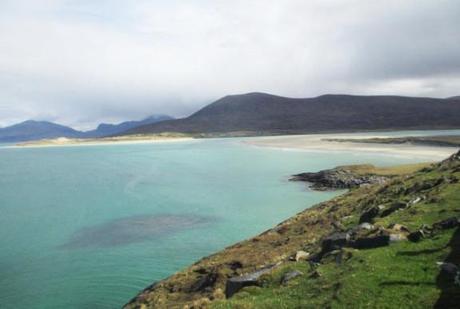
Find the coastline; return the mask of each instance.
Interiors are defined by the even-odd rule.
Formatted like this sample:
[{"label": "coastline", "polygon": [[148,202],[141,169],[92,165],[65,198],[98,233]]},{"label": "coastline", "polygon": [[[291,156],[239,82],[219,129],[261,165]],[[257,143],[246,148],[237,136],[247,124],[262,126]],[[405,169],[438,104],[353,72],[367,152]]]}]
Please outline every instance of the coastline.
[{"label": "coastline", "polygon": [[377,143],[373,144],[369,143],[345,141],[331,141],[328,139],[357,139],[380,138],[392,137],[391,136],[375,135],[341,134],[318,134],[314,135],[294,135],[271,137],[263,137],[251,140],[246,140],[241,142],[250,146],[265,147],[290,151],[301,151],[322,152],[326,151],[345,152],[360,152],[381,153],[400,156],[405,156],[430,158],[434,161],[440,160],[449,156],[456,152],[459,149],[457,147],[435,146],[425,146],[409,144],[384,144]]},{"label": "coastline", "polygon": [[[460,151],[448,158],[415,171],[405,171],[377,184],[359,186],[343,194],[304,210],[273,227],[251,238],[241,241],[201,259],[182,270],[147,287],[127,303],[123,308],[262,308],[283,306],[328,307],[339,304],[343,305],[343,294],[352,298],[347,301],[349,306],[378,307],[384,305],[399,305],[401,299],[410,299],[412,307],[420,307],[424,305],[447,304],[446,309],[459,300],[455,289],[438,283],[440,278],[446,274],[439,271],[439,261],[460,262],[454,244],[458,241],[460,221],[456,218],[458,213],[458,177],[460,161]],[[390,282],[403,282],[409,275],[417,288],[407,287],[398,290],[386,289],[382,292],[382,286]],[[419,232],[420,226],[427,226],[437,237]],[[407,253],[424,252],[423,258],[424,268],[420,267],[420,255]],[[372,295],[370,300],[356,290]],[[297,295],[311,295],[300,300]],[[418,232],[425,237],[415,238]],[[327,287],[318,291],[318,286]],[[375,241],[384,239],[380,244]]]},{"label": "coastline", "polygon": [[9,148],[31,148],[54,147],[84,146],[122,145],[154,143],[160,143],[181,142],[194,140],[194,138],[185,136],[167,136],[155,135],[153,136],[137,135],[135,136],[107,137],[103,138],[92,138],[88,139],[72,138],[62,138],[50,139],[17,143],[13,145],[5,146]]}]

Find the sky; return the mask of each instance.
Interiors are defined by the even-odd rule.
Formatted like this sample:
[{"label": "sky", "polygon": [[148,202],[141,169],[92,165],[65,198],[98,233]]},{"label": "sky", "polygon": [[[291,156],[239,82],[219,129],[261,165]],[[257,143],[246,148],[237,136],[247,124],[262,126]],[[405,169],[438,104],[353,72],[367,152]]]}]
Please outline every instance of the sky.
[{"label": "sky", "polygon": [[91,129],[101,122],[116,122],[141,118],[160,113],[183,117],[225,95],[252,92],[264,92],[291,97],[311,97],[328,93],[409,95],[414,96],[446,97],[460,95],[460,0],[367,0],[225,0],[169,0],[157,1],[131,0],[0,0],[0,127],[28,119],[53,121],[80,129]]}]

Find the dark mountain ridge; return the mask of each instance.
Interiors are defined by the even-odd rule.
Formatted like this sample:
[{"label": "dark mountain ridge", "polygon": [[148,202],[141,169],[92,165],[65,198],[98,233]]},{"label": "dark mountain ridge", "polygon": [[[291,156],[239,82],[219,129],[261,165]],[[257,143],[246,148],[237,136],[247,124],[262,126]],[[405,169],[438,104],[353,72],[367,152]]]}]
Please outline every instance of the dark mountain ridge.
[{"label": "dark mountain ridge", "polygon": [[123,132],[122,134],[135,134],[169,132],[175,132],[196,134],[203,133],[224,133],[239,132],[245,134],[266,134],[309,133],[366,130],[411,129],[437,129],[460,128],[460,99],[452,98],[445,99],[421,97],[387,96],[326,95],[313,98],[290,98],[261,93],[250,93],[246,94],[226,96],[208,105],[186,118],[142,126]]}]

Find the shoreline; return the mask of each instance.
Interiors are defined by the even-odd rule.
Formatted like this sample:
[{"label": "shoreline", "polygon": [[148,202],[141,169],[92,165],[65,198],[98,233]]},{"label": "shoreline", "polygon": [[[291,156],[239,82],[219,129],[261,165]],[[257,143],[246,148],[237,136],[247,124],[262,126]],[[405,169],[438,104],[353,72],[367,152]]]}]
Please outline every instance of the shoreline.
[{"label": "shoreline", "polygon": [[343,134],[326,134],[304,135],[292,135],[272,137],[262,137],[255,139],[242,141],[242,143],[250,146],[268,148],[286,151],[331,152],[358,152],[381,153],[392,155],[428,158],[434,161],[445,158],[457,151],[459,147],[433,146],[426,146],[406,144],[387,144],[344,141],[332,141],[327,139],[357,139],[380,138],[389,138],[393,136],[375,135]]},{"label": "shoreline", "polygon": [[[422,285],[428,298],[416,298],[420,302],[414,307],[442,302],[455,303],[457,297],[452,298],[456,291],[437,284],[442,273],[434,266],[421,269],[419,256],[404,254],[416,250],[425,250],[424,265],[435,265],[441,261],[451,261],[450,256],[456,254],[454,244],[459,234],[452,231],[455,226],[436,230],[436,227],[451,221],[460,226],[457,216],[458,208],[457,203],[445,203],[458,200],[458,182],[450,181],[459,172],[460,152],[417,171],[403,171],[382,183],[359,186],[343,194],[303,210],[262,233],[236,243],[200,259],[187,267],[143,289],[123,307],[127,309],[164,307],[181,308],[225,308],[236,307],[261,308],[278,306],[281,299],[285,304],[300,305],[297,295],[313,294],[316,298],[302,297],[303,307],[331,307],[338,302],[337,289],[341,290],[343,294],[353,296],[353,301],[364,306],[369,306],[369,300],[359,294],[349,293],[358,288],[377,297],[372,301],[374,306],[390,304],[395,294],[381,295],[382,285],[389,281],[399,282],[407,278],[408,273],[415,278],[428,278],[430,285]],[[421,226],[426,226],[437,234],[435,239],[429,235],[415,238]],[[421,292],[403,288],[398,296],[410,299]],[[336,289],[325,289],[318,292],[318,285],[335,286],[340,282]],[[317,298],[325,300],[318,306]],[[380,270],[369,272],[370,267]],[[241,290],[238,297],[232,297]],[[292,285],[286,281],[296,281]]]},{"label": "shoreline", "polygon": [[100,146],[109,145],[122,145],[158,143],[165,143],[189,141],[196,139],[192,137],[154,136],[135,136],[127,138],[125,137],[120,138],[118,137],[82,139],[65,138],[61,138],[45,140],[24,142],[6,146],[5,148],[35,148],[58,147]]}]

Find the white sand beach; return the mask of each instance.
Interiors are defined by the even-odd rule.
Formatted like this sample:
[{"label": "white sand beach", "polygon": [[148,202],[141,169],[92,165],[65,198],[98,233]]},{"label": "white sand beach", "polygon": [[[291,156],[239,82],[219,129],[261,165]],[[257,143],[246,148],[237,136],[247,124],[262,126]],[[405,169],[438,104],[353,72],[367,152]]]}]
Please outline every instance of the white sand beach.
[{"label": "white sand beach", "polygon": [[103,138],[91,138],[87,139],[77,138],[64,138],[64,137],[53,139],[49,139],[34,141],[19,143],[13,146],[8,147],[51,147],[74,146],[106,145],[123,144],[133,144],[156,143],[180,142],[193,140],[192,137],[179,136],[145,135],[132,135],[130,136],[109,137]]},{"label": "white sand beach", "polygon": [[438,161],[447,157],[457,151],[459,148],[451,147],[425,146],[406,144],[378,144],[351,142],[345,142],[327,141],[327,139],[359,139],[379,137],[391,137],[393,136],[375,135],[343,134],[313,134],[311,135],[296,135],[269,137],[263,137],[242,141],[246,144],[259,147],[267,147],[286,150],[308,151],[327,152],[331,151],[344,152],[363,152],[380,153],[426,159],[434,161]]}]

